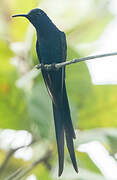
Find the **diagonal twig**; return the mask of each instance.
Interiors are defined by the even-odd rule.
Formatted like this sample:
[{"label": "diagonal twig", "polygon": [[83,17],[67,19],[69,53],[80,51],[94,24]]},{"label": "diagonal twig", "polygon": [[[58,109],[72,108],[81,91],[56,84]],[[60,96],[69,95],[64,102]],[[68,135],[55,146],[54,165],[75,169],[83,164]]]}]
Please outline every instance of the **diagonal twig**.
[{"label": "diagonal twig", "polygon": [[33,144],[34,142],[35,144],[35,140],[32,140],[34,141],[30,141],[32,142],[27,145],[21,146],[14,149],[11,149],[7,154],[5,158],[0,167],[0,175],[1,175],[9,160],[14,153],[18,150],[22,148],[28,147],[29,146]]}]

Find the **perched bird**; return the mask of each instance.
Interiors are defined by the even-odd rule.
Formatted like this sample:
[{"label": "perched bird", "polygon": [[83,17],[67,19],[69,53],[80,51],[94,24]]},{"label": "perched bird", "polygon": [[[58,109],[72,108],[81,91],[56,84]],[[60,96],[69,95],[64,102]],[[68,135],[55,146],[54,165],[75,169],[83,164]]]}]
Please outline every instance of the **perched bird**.
[{"label": "perched bird", "polygon": [[[67,95],[65,81],[65,69],[64,67],[57,70],[53,70],[47,71],[47,70],[43,68],[41,69],[44,80],[49,94],[52,100],[53,111],[55,127],[56,137],[58,150],[59,172],[58,174],[60,177],[63,171],[64,161],[64,134],[66,137],[66,141],[71,160],[74,168],[77,173],[78,171],[74,150],[73,139],[75,138],[75,134],[71,118],[69,105]],[[43,10],[37,8],[32,10],[27,14],[18,14],[11,17],[15,17],[22,16],[26,18],[32,23],[36,30],[37,34],[36,50],[40,63],[45,64],[51,64],[60,63],[66,61],[67,51],[66,38],[65,33],[59,30]]]}]

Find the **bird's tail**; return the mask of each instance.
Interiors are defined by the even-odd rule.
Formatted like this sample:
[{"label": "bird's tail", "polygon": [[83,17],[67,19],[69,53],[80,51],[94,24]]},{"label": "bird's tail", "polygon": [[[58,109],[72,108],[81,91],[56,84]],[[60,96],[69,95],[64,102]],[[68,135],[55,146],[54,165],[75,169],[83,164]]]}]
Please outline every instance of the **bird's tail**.
[{"label": "bird's tail", "polygon": [[68,149],[73,166],[76,172],[78,172],[78,170],[75,155],[73,142],[73,138],[75,138],[75,134],[72,123],[71,119],[69,106],[67,97],[65,85],[64,84],[63,91],[63,101],[62,105],[58,106],[60,105],[56,106],[53,102],[53,110],[55,126],[56,134],[57,143],[58,151],[59,169],[59,176],[61,175],[63,171],[64,161],[64,134],[65,132],[66,140],[66,141]]}]

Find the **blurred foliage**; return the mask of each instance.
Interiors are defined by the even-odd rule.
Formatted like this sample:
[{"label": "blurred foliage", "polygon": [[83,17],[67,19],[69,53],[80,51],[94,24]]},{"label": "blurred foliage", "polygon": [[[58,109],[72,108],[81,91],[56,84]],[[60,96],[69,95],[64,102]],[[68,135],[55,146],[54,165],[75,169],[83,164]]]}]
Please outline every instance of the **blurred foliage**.
[{"label": "blurred foliage", "polygon": [[[36,175],[37,179],[49,180],[56,179],[57,163],[57,154],[53,119],[52,112],[51,102],[47,92],[40,73],[31,73],[31,70],[38,61],[35,50],[35,44],[36,38],[33,27],[29,26],[29,22],[23,18],[13,19],[9,18],[12,14],[25,13],[38,6],[43,8],[61,28],[67,34],[68,50],[68,60],[88,55],[95,48],[93,47],[81,51],[77,51],[77,47],[85,43],[92,43],[96,41],[113,18],[113,16],[108,8],[108,0],[103,1],[91,0],[87,0],[87,5],[81,6],[83,1],[81,0],[74,1],[74,7],[72,2],[67,4],[66,1],[29,0],[28,2],[23,0],[2,0],[0,7],[0,128],[3,129],[27,130],[32,133],[32,137],[40,141],[33,146],[33,158],[29,161],[25,162],[12,156],[0,178],[3,179],[14,172],[19,168],[32,163],[37,158],[41,157],[43,153],[42,152],[49,148],[52,148],[53,154],[49,161],[51,172],[45,165],[41,164],[29,173],[27,174],[25,178],[33,173]],[[117,135],[116,131],[117,123],[116,119],[117,115],[116,104],[116,97],[117,87],[111,85],[95,86],[92,84],[90,75],[86,64],[83,62],[78,64],[72,65],[66,68],[66,82],[73,121],[76,128],[81,130],[78,133],[78,137],[75,143],[77,148],[81,144],[93,141],[100,141],[106,148],[113,157],[117,151]],[[100,171],[85,152],[76,152],[80,173],[79,175],[74,174],[74,170],[71,166],[71,162],[69,159],[68,153],[65,154],[66,162],[65,170],[61,179],[96,180],[105,180]],[[1,148],[0,153],[0,163],[2,163],[6,155],[7,151]],[[58,7],[54,6],[54,3],[57,3]]]}]

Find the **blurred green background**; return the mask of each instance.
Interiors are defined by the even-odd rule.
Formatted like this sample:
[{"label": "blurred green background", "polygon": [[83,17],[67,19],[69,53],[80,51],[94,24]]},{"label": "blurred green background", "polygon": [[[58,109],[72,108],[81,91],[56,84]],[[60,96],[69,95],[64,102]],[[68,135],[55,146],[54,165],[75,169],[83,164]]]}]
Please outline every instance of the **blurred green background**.
[{"label": "blurred green background", "polygon": [[[96,50],[98,40],[108,26],[116,17],[112,8],[112,0],[76,0],[72,1],[68,0],[30,0],[26,1],[22,0],[1,0],[0,3],[0,163],[2,168],[0,171],[0,179],[3,180],[10,177],[14,172],[18,172],[10,179],[21,179],[34,180],[38,179],[49,180],[53,180],[58,179],[57,174],[58,167],[57,160],[57,153],[53,119],[52,114],[51,102],[46,90],[40,71],[33,68],[38,62],[35,49],[36,35],[34,29],[25,18],[12,19],[10,15],[21,13],[27,13],[32,9],[37,7],[42,8],[59,28],[66,33],[68,46],[68,60],[88,56]],[[86,63],[82,62],[66,67],[66,82],[72,117],[76,131],[77,137],[75,141],[76,153],[79,170],[79,174],[75,174],[67,151],[65,147],[65,165],[64,172],[60,179],[65,180],[65,179],[88,180],[110,180],[117,179],[117,123],[117,88],[116,84],[102,84],[97,85],[92,82],[92,78]],[[28,167],[36,160],[44,156],[49,150],[52,152],[45,162],[41,163],[23,176],[20,176],[24,171]],[[22,148],[14,153],[3,166],[4,161],[10,151],[21,146],[26,146],[33,141],[33,143],[30,147]]]}]

